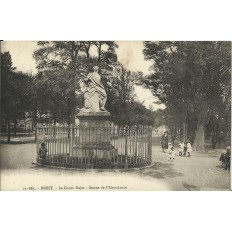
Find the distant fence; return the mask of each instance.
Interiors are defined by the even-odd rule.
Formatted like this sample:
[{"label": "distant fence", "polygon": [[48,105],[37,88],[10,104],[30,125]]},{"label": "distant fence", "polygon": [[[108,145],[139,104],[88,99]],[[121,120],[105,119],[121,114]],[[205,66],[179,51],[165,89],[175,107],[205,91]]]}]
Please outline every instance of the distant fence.
[{"label": "distant fence", "polygon": [[131,127],[93,128],[79,127],[75,126],[65,127],[50,126],[48,127],[42,127],[36,128],[37,140],[37,155],[42,142],[46,143],[47,153],[45,165],[70,168],[121,168],[140,167],[148,165],[152,162],[152,129],[149,127]]}]

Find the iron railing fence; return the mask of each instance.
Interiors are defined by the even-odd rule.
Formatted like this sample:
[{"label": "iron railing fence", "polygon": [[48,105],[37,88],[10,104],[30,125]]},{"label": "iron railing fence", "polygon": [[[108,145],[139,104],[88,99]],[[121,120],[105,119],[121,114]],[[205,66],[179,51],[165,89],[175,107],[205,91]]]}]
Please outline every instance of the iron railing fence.
[{"label": "iron railing fence", "polygon": [[36,128],[37,148],[37,154],[39,154],[39,149],[43,141],[46,145],[47,153],[44,164],[48,166],[53,166],[69,168],[121,168],[140,167],[148,165],[152,162],[152,128],[143,126],[131,127],[113,127],[107,128],[103,127],[91,128],[74,126],[66,127],[48,126],[50,127],[40,127]]}]

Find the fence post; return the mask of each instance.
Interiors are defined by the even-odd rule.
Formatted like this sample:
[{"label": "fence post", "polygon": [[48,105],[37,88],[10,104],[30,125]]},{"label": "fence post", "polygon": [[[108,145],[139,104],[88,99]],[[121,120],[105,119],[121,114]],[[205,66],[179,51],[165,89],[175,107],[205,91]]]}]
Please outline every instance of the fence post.
[{"label": "fence post", "polygon": [[36,124],[35,131],[35,142],[37,142],[37,126]]},{"label": "fence post", "polygon": [[70,156],[72,156],[73,150],[73,126],[71,123],[70,128],[70,149],[69,150]]},{"label": "fence post", "polygon": [[152,126],[149,126],[147,133],[148,139],[148,153],[149,163],[153,162],[152,161]]}]

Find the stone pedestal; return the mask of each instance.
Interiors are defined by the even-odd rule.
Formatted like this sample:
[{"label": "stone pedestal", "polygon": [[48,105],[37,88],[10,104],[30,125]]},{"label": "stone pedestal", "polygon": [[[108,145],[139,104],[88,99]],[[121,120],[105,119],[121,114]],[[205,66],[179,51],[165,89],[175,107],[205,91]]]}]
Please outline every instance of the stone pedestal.
[{"label": "stone pedestal", "polygon": [[90,112],[86,113],[83,112],[77,115],[78,120],[79,118],[80,138],[80,143],[85,144],[91,143],[98,144],[103,144],[111,141],[110,140],[109,135],[111,127],[110,120],[111,116],[109,112]]},{"label": "stone pedestal", "polygon": [[112,146],[110,141],[111,131],[111,125],[110,120],[111,116],[109,112],[103,112],[81,112],[76,116],[79,120],[79,135],[74,142],[73,146],[73,150],[72,154],[81,158],[109,158],[117,154],[117,150]]}]

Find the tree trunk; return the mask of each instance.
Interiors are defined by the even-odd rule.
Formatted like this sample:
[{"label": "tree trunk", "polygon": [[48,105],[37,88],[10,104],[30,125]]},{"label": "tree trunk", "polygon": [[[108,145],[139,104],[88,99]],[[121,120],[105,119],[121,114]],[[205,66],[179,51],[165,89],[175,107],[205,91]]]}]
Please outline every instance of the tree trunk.
[{"label": "tree trunk", "polygon": [[199,121],[197,127],[196,135],[193,146],[193,150],[196,151],[203,151],[205,150],[204,141],[205,138],[204,137],[205,135],[204,134],[205,126],[203,122]]},{"label": "tree trunk", "polygon": [[226,137],[226,142],[230,140],[230,132],[229,134],[230,131],[230,127],[231,129],[230,124],[231,124],[230,119],[230,113],[226,111],[225,114],[225,128],[224,132]]},{"label": "tree trunk", "polygon": [[186,126],[186,138],[190,140],[192,142],[193,142],[195,138],[196,128],[196,126],[195,128],[192,121],[188,121],[187,125]]},{"label": "tree trunk", "polygon": [[[76,109],[75,110],[76,104],[75,100],[76,98],[75,89],[73,89],[73,90],[70,95],[71,95],[71,98],[69,102],[69,109],[71,114],[70,123],[73,125],[75,125],[75,121]],[[74,83],[73,85],[75,86]]]},{"label": "tree trunk", "polygon": [[34,110],[33,115],[32,130],[32,131],[35,130],[35,141],[37,141],[37,128],[36,130],[37,124],[37,106]]},{"label": "tree trunk", "polygon": [[98,61],[100,61],[101,55],[101,42],[100,42],[98,50]]},{"label": "tree trunk", "polygon": [[7,122],[7,143],[10,143],[10,121],[8,117]]},{"label": "tree trunk", "polygon": [[6,132],[7,132],[7,119],[5,117],[4,122],[4,126],[3,131]]},{"label": "tree trunk", "polygon": [[89,52],[91,44],[91,42],[89,42],[88,47],[86,49],[86,55],[88,59],[90,56]]},{"label": "tree trunk", "polygon": [[181,123],[180,130],[180,139],[181,141],[185,141],[186,139],[186,123]]},{"label": "tree trunk", "polygon": [[176,139],[177,133],[177,128],[176,127],[172,127],[171,130],[171,141],[174,146],[174,144]]},{"label": "tree trunk", "polygon": [[18,120],[14,119],[14,136],[16,136],[16,131],[17,125],[17,121]]}]

